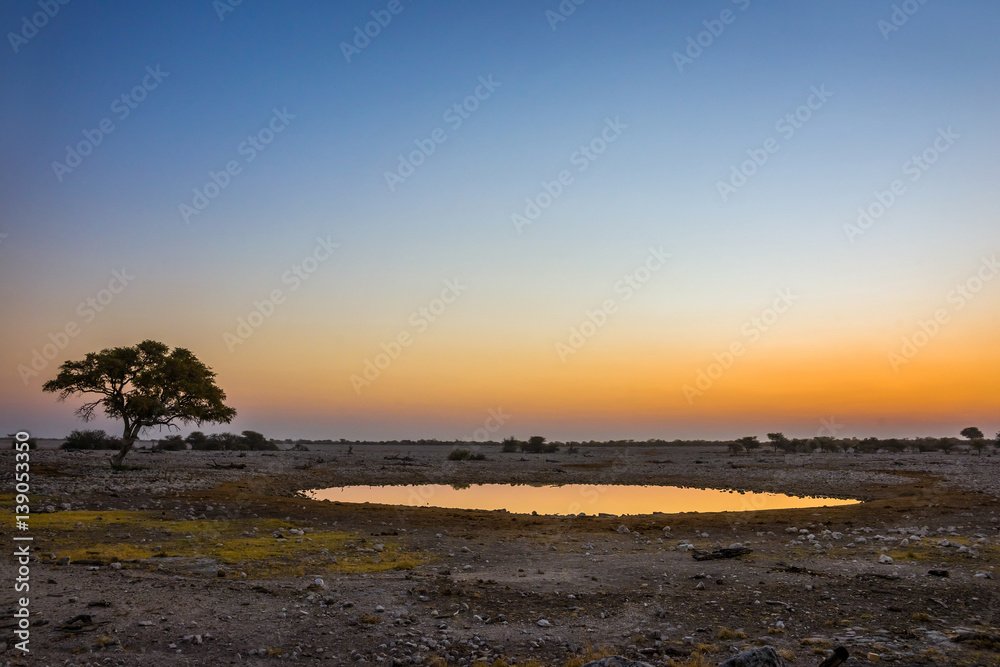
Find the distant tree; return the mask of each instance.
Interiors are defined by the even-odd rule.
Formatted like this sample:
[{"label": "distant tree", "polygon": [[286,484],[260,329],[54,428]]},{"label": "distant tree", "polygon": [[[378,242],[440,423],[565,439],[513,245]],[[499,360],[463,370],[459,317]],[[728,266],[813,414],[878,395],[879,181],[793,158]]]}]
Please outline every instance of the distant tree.
[{"label": "distant tree", "polygon": [[135,441],[144,430],[154,427],[176,428],[176,422],[201,424],[207,422],[230,423],[237,411],[223,403],[227,395],[215,384],[215,373],[185,348],[171,348],[157,341],[147,340],[131,347],[108,348],[96,353],[88,353],[82,361],[64,361],[57,376],[43,385],[43,391],[57,393],[60,401],[75,395],[97,395],[96,399],[84,403],[76,412],[85,422],[93,419],[99,407],[110,417],[124,422],[120,450],[111,459],[112,468],[119,468]]},{"label": "distant tree", "polygon": [[241,439],[248,449],[254,451],[273,451],[278,449],[276,444],[266,439],[264,435],[258,432],[246,430],[242,432]]},{"label": "distant tree", "polygon": [[985,436],[979,428],[970,426],[965,428],[961,430],[960,435],[970,440],[981,439]]},{"label": "distant tree", "polygon": [[772,445],[775,452],[777,452],[779,448],[785,450],[789,442],[787,437],[782,432],[776,432],[774,433],[768,433],[767,437]]},{"label": "distant tree", "polygon": [[738,442],[745,448],[749,451],[755,450],[761,446],[757,436],[745,436],[738,439]]},{"label": "distant tree", "polygon": [[977,451],[980,457],[985,446],[984,434],[978,427],[965,427],[960,433],[960,435],[970,440],[970,446]]},{"label": "distant tree", "polygon": [[245,443],[241,437],[229,432],[223,432],[208,436],[208,449],[212,450],[231,451],[246,451],[250,447]]},{"label": "distant tree", "polygon": [[194,450],[200,450],[205,449],[205,444],[207,441],[207,437],[202,431],[194,431],[185,438],[185,442]]},{"label": "distant tree", "polygon": [[532,453],[541,453],[558,451],[558,446],[554,443],[546,444],[546,438],[542,436],[531,436],[526,443],[520,443],[520,447],[523,452]]},{"label": "distant tree", "polygon": [[[28,449],[33,450],[37,449],[37,438],[30,437],[26,440],[22,442],[28,442]],[[17,449],[17,441],[16,437],[17,433],[9,433],[8,436],[12,442],[12,449]]]},{"label": "distant tree", "polygon": [[727,448],[731,455],[736,455],[743,451],[744,447],[740,441],[731,441],[727,443]]},{"label": "distant tree", "polygon": [[501,451],[505,453],[513,453],[517,451],[519,447],[520,443],[512,435],[502,441]]},{"label": "distant tree", "polygon": [[182,451],[187,450],[188,445],[184,438],[179,435],[171,435],[158,441],[153,447],[153,451]]},{"label": "distant tree", "polygon": [[830,436],[818,436],[814,438],[816,446],[826,452],[834,452],[839,451],[840,447],[835,442],[834,438]]},{"label": "distant tree", "polygon": [[63,443],[60,449],[71,450],[98,450],[119,449],[122,444],[120,439],[109,436],[104,430],[73,430]]}]

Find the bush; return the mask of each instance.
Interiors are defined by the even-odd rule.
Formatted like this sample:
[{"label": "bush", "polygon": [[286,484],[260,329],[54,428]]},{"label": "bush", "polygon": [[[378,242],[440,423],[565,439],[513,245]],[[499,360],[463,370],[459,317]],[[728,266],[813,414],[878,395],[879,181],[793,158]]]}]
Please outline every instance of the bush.
[{"label": "bush", "polygon": [[541,436],[531,436],[526,443],[520,443],[520,448],[522,452],[531,453],[554,453],[559,451],[559,445],[556,443],[547,443],[545,437]]},{"label": "bush", "polygon": [[474,453],[469,456],[470,460],[474,460],[477,461],[486,460],[486,455],[482,453]]},{"label": "bush", "polygon": [[254,431],[243,431],[241,435],[237,435],[227,432],[206,436],[199,432],[194,432],[188,436],[187,442],[191,444],[192,449],[203,451],[275,451],[279,449],[275,443],[266,439],[262,434]]},{"label": "bush", "polygon": [[254,451],[277,451],[279,448],[275,443],[266,439],[261,433],[247,430],[242,432],[241,438],[242,444],[245,444],[247,449]]},{"label": "bush", "polygon": [[[37,449],[37,439],[33,437],[29,437],[25,442],[28,442],[28,450],[33,450]],[[18,442],[16,438],[16,433],[12,433],[8,435],[12,442],[11,448],[16,450]]]},{"label": "bush", "polygon": [[455,449],[450,452],[447,458],[452,461],[457,461],[468,460],[472,455],[470,451],[465,449]]},{"label": "bush", "polygon": [[172,435],[160,440],[153,446],[153,451],[182,451],[187,450],[188,445],[184,438],[178,435]]},{"label": "bush", "polygon": [[104,430],[74,430],[63,443],[60,448],[64,450],[117,450],[122,446],[122,442],[120,438],[109,436]]},{"label": "bush", "polygon": [[521,444],[513,437],[508,437],[502,441],[502,446],[501,451],[504,453],[515,453],[518,449]]}]

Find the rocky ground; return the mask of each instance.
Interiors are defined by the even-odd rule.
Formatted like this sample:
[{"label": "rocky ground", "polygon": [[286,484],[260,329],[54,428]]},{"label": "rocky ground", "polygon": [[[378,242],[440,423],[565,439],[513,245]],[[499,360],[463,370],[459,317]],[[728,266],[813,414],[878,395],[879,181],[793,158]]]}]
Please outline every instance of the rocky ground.
[{"label": "rocky ground", "polygon": [[[783,455],[763,452],[732,457],[722,447],[613,449],[585,448],[579,452],[521,456],[483,447],[489,460],[448,462],[441,447],[410,451],[332,446],[305,452],[254,453],[136,452],[126,460],[138,469],[112,473],[105,452],[33,451],[31,534],[36,561],[30,564],[31,654],[24,656],[9,638],[0,663],[42,665],[262,665],[278,661],[439,665],[580,665],[594,657],[615,652],[656,665],[715,665],[750,645],[771,644],[792,665],[817,665],[839,644],[849,649],[853,661],[916,665],[1000,665],[1000,598],[997,594],[999,457],[937,454]],[[298,490],[351,484],[439,483],[462,484],[486,482],[660,484],[859,498],[863,504],[813,509],[633,516],[533,516],[493,512],[344,504],[306,500]],[[737,544],[753,551],[737,558],[699,561],[692,554]],[[7,557],[0,572],[11,585],[17,576],[15,559]],[[8,587],[3,603],[8,620],[19,596]],[[3,451],[0,460],[13,471],[13,452]],[[12,495],[0,500],[13,513]]]}]

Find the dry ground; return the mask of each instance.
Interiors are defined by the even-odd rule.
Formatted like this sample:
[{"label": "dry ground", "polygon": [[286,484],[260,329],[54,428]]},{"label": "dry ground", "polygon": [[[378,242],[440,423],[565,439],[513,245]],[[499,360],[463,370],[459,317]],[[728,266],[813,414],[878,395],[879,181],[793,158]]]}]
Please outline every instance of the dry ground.
[{"label": "dry ground", "polygon": [[[364,661],[397,664],[579,665],[586,656],[617,652],[655,664],[716,664],[741,648],[770,642],[794,665],[817,665],[833,646],[844,644],[861,663],[1000,665],[997,582],[1000,457],[932,454],[851,456],[830,454],[729,456],[722,447],[626,449],[586,448],[575,454],[509,455],[484,446],[488,461],[446,462],[446,448],[409,450],[331,446],[277,454],[135,453],[126,461],[140,469],[116,473],[107,470],[106,453],[33,452],[32,459],[33,511],[31,526],[37,560],[31,566],[32,653],[26,657],[8,646],[0,662],[39,665],[265,665],[277,660],[338,665]],[[313,502],[295,493],[301,489],[353,484],[482,482],[667,484],[859,498],[859,505],[816,509],[607,517],[528,516],[507,513]],[[695,561],[685,544],[708,550],[740,542],[754,551],[738,559]],[[16,575],[14,559],[5,558],[0,573],[10,583]],[[212,462],[246,464],[242,470],[209,467]],[[8,587],[3,607],[12,612],[15,595]],[[947,570],[948,577],[928,575],[929,570]],[[10,451],[0,457],[13,470]],[[9,494],[0,503],[13,510]]]}]

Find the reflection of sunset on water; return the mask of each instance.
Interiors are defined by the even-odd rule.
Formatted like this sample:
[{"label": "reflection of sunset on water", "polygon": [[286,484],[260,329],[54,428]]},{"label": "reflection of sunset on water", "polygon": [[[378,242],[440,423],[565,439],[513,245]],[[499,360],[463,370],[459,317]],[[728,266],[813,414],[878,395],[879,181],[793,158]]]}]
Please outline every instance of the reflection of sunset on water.
[{"label": "reflection of sunset on water", "polygon": [[306,494],[314,499],[353,503],[370,503],[462,509],[497,510],[528,514],[593,514],[604,513],[617,515],[663,513],[745,511],[819,507],[853,504],[859,501],[829,498],[797,497],[772,493],[743,493],[713,489],[700,489],[663,486],[569,484],[561,486],[543,486],[484,484],[461,488],[445,485],[350,486],[310,491]]}]

